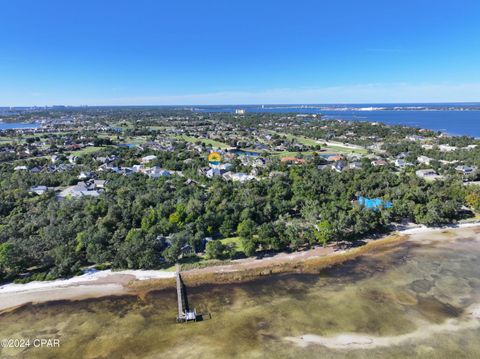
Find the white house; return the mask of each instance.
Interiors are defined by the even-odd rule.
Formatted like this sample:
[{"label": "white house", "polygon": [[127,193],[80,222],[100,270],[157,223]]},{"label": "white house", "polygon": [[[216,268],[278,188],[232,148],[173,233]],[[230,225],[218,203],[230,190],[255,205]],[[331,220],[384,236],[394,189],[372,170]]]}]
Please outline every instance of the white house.
[{"label": "white house", "polygon": [[225,172],[227,173],[223,174],[223,178],[226,180],[230,180],[236,182],[240,182],[242,183],[255,179],[255,176],[246,174],[247,173],[239,173]]},{"label": "white house", "polygon": [[218,168],[219,169],[223,171],[228,171],[234,166],[230,163],[223,163],[219,165]]},{"label": "white house", "polygon": [[46,186],[41,185],[37,186],[32,186],[29,191],[33,193],[36,193],[37,195],[41,195],[45,193],[49,188]]},{"label": "white house", "polygon": [[144,166],[142,165],[133,165],[132,167],[132,171],[136,173],[142,172],[144,168]]},{"label": "white house", "polygon": [[331,165],[332,170],[336,171],[337,172],[342,172],[346,166],[346,162],[344,161],[336,161],[335,163]]},{"label": "white house", "polygon": [[171,175],[171,172],[169,171],[156,166],[156,167],[151,168],[146,171],[147,175],[151,178],[167,177]]},{"label": "white house", "polygon": [[100,194],[93,180],[90,182],[78,182],[77,185],[72,186],[68,187],[59,193],[57,196],[59,199],[72,198],[76,198],[86,196],[98,197]]},{"label": "white house", "polygon": [[156,157],[158,156],[153,155],[150,155],[146,156],[141,159],[141,163],[145,164],[150,162],[158,158]]},{"label": "white house", "polygon": [[458,149],[456,148],[458,147],[448,145],[448,144],[444,145],[439,145],[439,150],[442,152],[452,152]]},{"label": "white house", "polygon": [[87,172],[89,171],[85,172],[83,171],[79,174],[78,178],[79,180],[83,180],[94,177],[96,175],[92,172]]},{"label": "white house", "polygon": [[383,166],[384,166],[388,163],[385,161],[380,159],[378,160],[371,161],[371,164],[376,167]]},{"label": "white house", "polygon": [[211,178],[215,177],[216,176],[220,176],[221,174],[221,170],[217,168],[210,168],[206,173],[206,177]]},{"label": "white house", "polygon": [[68,155],[68,162],[72,164],[75,164],[78,160],[80,158],[74,155],[70,155],[69,157]]},{"label": "white house", "polygon": [[426,156],[420,156],[416,158],[419,163],[429,165],[431,163],[432,159]]},{"label": "white house", "polygon": [[406,136],[406,139],[410,141],[416,142],[418,141],[422,141],[426,139],[422,136],[414,135],[409,135],[411,136]]},{"label": "white house", "polygon": [[438,180],[443,179],[443,176],[438,175],[434,169],[424,169],[420,170],[417,170],[416,173],[417,177],[427,180]]},{"label": "white house", "polygon": [[351,162],[348,166],[349,169],[361,169],[362,167],[362,166],[361,162],[357,161],[353,162]]},{"label": "white house", "polygon": [[403,159],[397,158],[394,162],[395,166],[399,168],[404,168],[413,164],[408,162],[407,162]]},{"label": "white house", "polygon": [[459,166],[458,166],[454,169],[458,172],[459,172],[464,175],[472,175],[476,174],[477,170],[477,167],[473,166],[472,167],[463,165]]},{"label": "white house", "polygon": [[434,147],[433,145],[429,144],[423,144],[421,147],[424,149],[428,150],[432,150]]}]

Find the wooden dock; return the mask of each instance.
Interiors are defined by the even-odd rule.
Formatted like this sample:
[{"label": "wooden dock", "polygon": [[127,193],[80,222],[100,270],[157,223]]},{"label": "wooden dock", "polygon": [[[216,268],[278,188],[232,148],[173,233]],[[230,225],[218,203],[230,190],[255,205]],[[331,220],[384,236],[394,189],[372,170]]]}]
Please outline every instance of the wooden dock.
[{"label": "wooden dock", "polygon": [[178,309],[177,322],[181,322],[196,321],[198,316],[195,309],[192,311],[189,310],[188,302],[184,286],[181,277],[179,263],[176,266],[176,281],[177,295]]}]

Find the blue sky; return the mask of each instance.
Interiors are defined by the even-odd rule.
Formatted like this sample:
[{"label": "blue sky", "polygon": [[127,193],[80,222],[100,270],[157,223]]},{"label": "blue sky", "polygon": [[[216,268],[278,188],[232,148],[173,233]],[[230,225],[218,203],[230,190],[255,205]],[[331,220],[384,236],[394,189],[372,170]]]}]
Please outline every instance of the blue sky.
[{"label": "blue sky", "polygon": [[422,0],[319,0],[315,1],[225,0],[221,1],[149,0],[67,0],[5,0],[0,2],[0,106],[68,104],[72,105],[185,104],[282,103],[344,103],[480,101],[480,2],[476,0],[438,1]]}]

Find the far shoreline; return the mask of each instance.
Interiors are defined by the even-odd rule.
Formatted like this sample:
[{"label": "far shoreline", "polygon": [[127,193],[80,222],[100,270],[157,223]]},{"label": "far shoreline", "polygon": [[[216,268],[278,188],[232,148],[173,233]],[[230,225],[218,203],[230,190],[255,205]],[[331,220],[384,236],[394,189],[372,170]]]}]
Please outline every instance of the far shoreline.
[{"label": "far shoreline", "polygon": [[[284,273],[318,273],[321,269],[340,264],[377,249],[390,245],[395,245],[410,240],[418,242],[424,240],[423,236],[436,233],[457,232],[468,229],[472,229],[476,235],[480,234],[480,222],[473,222],[434,228],[421,226],[400,230],[386,235],[377,239],[364,239],[366,244],[344,250],[334,250],[333,246],[319,247],[299,252],[285,253],[279,253],[267,258],[257,259],[253,257],[232,261],[227,263],[182,271],[182,278],[187,286],[197,286],[209,284],[219,285],[224,284],[246,282],[262,277]],[[76,277],[45,282],[32,282],[25,284],[19,284],[11,283],[0,286],[0,314],[14,310],[25,305],[43,303],[54,301],[75,301],[96,298],[126,295],[130,295],[142,297],[153,291],[165,289],[173,289],[175,285],[174,272],[163,270],[135,270],[113,271],[108,270],[89,273]]]}]

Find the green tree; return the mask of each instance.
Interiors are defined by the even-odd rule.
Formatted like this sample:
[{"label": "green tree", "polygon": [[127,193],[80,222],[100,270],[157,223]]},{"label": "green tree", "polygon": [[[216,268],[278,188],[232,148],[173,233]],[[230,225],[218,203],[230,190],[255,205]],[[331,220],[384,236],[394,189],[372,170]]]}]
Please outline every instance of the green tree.
[{"label": "green tree", "polygon": [[18,272],[20,268],[20,259],[22,254],[15,250],[14,246],[10,243],[0,243],[0,280],[7,278],[9,276],[15,276]]},{"label": "green tree", "polygon": [[477,187],[468,194],[467,194],[465,199],[468,205],[472,208],[477,212],[480,212],[480,187]]},{"label": "green tree", "polygon": [[318,223],[316,227],[315,234],[316,240],[324,246],[330,241],[334,239],[334,234],[332,226],[327,220],[322,220],[322,221]]},{"label": "green tree", "polygon": [[234,251],[234,247],[225,245],[219,240],[215,240],[207,242],[205,252],[207,258],[212,259],[224,259],[228,258],[232,256],[232,247]]},{"label": "green tree", "polygon": [[237,233],[240,237],[245,238],[251,238],[255,234],[255,230],[256,224],[253,220],[249,219],[246,219],[239,223],[237,227]]}]

